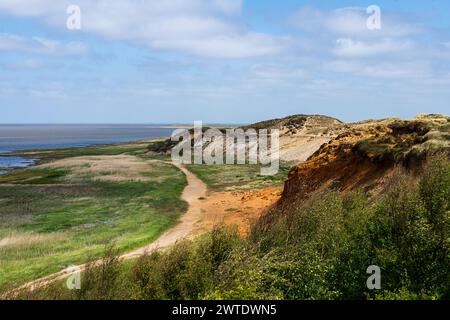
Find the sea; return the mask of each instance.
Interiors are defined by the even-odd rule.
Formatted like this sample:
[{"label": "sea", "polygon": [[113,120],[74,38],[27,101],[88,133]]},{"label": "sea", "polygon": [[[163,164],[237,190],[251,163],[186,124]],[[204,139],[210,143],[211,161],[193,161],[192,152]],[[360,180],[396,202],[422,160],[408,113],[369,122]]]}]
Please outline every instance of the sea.
[{"label": "sea", "polygon": [[175,129],[164,125],[121,125],[117,124],[111,125],[8,125],[0,125],[0,174],[6,172],[8,168],[15,167],[24,167],[32,165],[36,159],[8,156],[3,155],[19,150],[63,148],[72,147],[82,147],[105,144],[112,144],[164,137],[169,137]]}]

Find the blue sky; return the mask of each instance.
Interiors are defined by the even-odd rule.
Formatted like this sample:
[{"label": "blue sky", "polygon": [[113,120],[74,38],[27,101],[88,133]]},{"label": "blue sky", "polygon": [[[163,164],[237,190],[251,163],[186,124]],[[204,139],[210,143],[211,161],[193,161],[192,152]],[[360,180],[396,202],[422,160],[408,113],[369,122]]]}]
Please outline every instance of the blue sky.
[{"label": "blue sky", "polygon": [[[421,113],[450,113],[450,2],[446,0],[422,1],[394,1],[199,0],[0,0],[0,123],[183,123],[198,120],[216,123],[243,123],[300,113],[331,115],[347,121],[394,116],[406,118]],[[67,6],[77,4],[81,10],[81,30],[66,29]],[[369,30],[366,26],[368,5],[378,5],[381,10],[381,30]]]}]

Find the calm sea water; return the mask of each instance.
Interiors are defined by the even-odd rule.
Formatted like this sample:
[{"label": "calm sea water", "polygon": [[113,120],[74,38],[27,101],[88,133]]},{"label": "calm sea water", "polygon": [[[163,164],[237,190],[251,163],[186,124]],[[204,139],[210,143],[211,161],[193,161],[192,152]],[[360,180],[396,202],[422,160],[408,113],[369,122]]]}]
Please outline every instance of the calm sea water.
[{"label": "calm sea water", "polygon": [[[31,149],[63,148],[70,147],[80,147],[101,144],[109,144],[140,140],[161,137],[169,137],[174,129],[148,125],[0,125],[0,154],[18,150]],[[28,166],[33,163],[33,160],[16,157],[4,157],[0,156],[0,168]]]}]

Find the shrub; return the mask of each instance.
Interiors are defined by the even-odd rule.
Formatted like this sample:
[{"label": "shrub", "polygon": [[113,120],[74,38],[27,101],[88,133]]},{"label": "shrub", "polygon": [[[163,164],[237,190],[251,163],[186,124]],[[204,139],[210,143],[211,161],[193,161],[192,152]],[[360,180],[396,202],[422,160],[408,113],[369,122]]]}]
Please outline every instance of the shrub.
[{"label": "shrub", "polygon": [[100,264],[99,265],[95,262],[89,263],[82,274],[81,281],[81,286],[80,290],[74,290],[75,299],[105,300],[117,298],[117,293],[120,293],[119,287],[122,285],[117,282],[121,273],[121,261],[118,255],[118,251],[113,244],[107,246]]}]

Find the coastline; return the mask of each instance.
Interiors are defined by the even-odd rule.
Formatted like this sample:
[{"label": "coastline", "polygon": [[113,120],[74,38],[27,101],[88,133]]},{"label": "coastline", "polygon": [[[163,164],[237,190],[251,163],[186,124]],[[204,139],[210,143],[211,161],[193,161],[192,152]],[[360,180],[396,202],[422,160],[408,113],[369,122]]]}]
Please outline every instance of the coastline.
[{"label": "coastline", "polygon": [[62,124],[54,125],[18,124],[4,125],[0,124],[0,167],[2,172],[21,169],[40,163],[43,158],[49,158],[46,153],[59,155],[64,154],[76,153],[69,150],[81,150],[85,148],[97,148],[130,144],[135,144],[154,139],[163,138],[170,136],[177,125],[145,125],[141,124],[131,125],[126,124],[94,125],[78,125]]},{"label": "coastline", "polygon": [[[86,136],[82,137],[79,142],[73,139],[70,133],[61,133],[63,138],[67,135],[73,141],[67,142],[56,140],[51,142],[46,140],[49,136],[44,136],[43,140],[35,139],[34,135],[30,135],[30,130],[32,127],[27,128],[25,137],[29,137],[33,140],[23,145],[19,144],[15,144],[15,140],[8,140],[8,135],[0,139],[0,175],[35,166],[45,162],[56,153],[73,153],[77,150],[113,147],[118,147],[130,145],[136,145],[166,139],[171,136],[169,130],[184,129],[191,129],[193,125],[185,124],[164,124],[157,126],[150,125],[151,129],[163,130],[160,136],[156,131],[153,136],[150,132],[148,138],[144,136],[138,137],[127,137],[126,133],[111,138],[111,140],[117,140],[117,142],[102,142],[94,141],[90,142],[86,141]],[[213,124],[207,126],[216,128],[227,127],[234,127],[237,125]],[[80,125],[51,125],[51,128],[63,126],[67,126],[70,128],[77,127]],[[41,130],[46,125],[36,126]],[[110,125],[113,127],[122,125]],[[17,139],[14,135],[11,139]],[[54,141],[60,141],[56,145]],[[10,125],[13,127],[19,125]]]},{"label": "coastline", "polygon": [[[24,165],[0,166],[0,175],[1,175],[36,166],[45,162],[52,157],[51,156],[54,152],[67,151],[72,151],[89,149],[113,147],[118,147],[135,146],[149,143],[166,139],[169,138],[166,136],[163,136],[154,138],[133,140],[116,143],[96,144],[92,144],[80,146],[53,148],[31,149],[15,150],[3,153],[0,153],[0,158],[22,158]],[[48,158],[44,155],[48,153]]]}]

